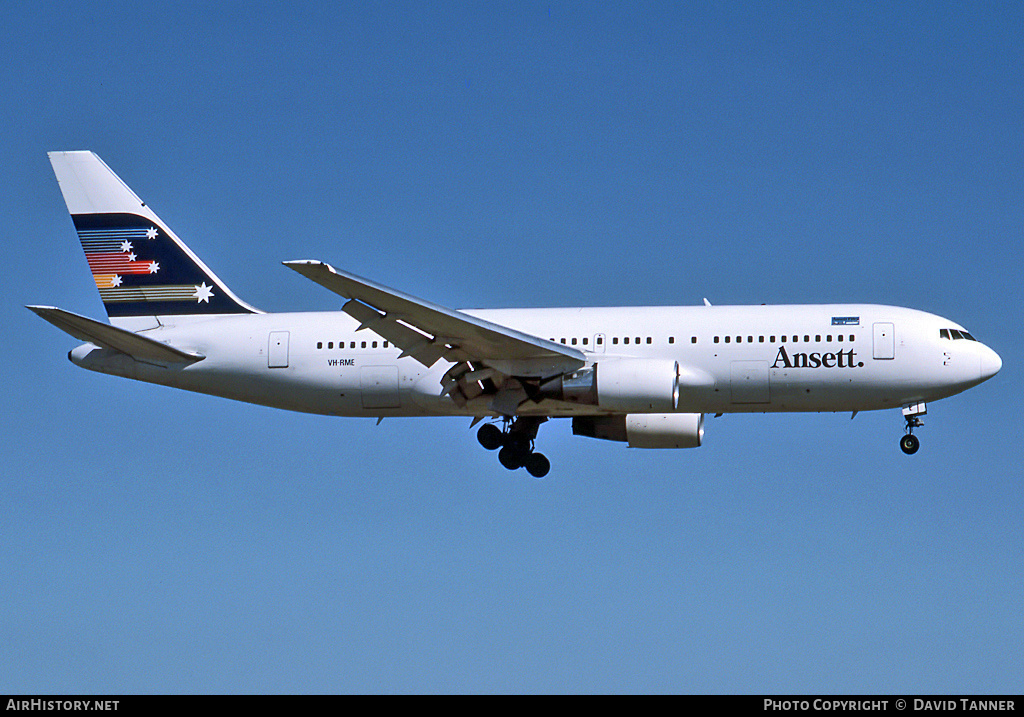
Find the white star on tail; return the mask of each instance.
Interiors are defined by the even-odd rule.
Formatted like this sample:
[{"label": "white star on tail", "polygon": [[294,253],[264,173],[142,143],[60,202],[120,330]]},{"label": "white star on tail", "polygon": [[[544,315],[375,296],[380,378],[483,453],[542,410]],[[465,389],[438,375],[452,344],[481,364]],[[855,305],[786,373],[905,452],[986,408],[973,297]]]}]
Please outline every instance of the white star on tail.
[{"label": "white star on tail", "polygon": [[132,245],[129,241],[124,241],[120,246],[121,251],[124,252],[128,252],[132,249]]},{"label": "white star on tail", "polygon": [[195,292],[192,296],[197,299],[197,304],[204,302],[209,303],[209,299],[213,296],[212,287],[208,287],[204,281],[201,286],[195,286]]},{"label": "white star on tail", "polygon": [[154,261],[149,264],[149,273],[157,273],[159,269],[159,265],[158,263]]},{"label": "white star on tail", "polygon": [[146,238],[151,240],[157,238],[157,229],[154,227],[150,227],[146,233]]},{"label": "white star on tail", "polygon": [[117,287],[121,285],[122,281],[122,277],[117,275],[113,275],[111,279],[111,287]]}]

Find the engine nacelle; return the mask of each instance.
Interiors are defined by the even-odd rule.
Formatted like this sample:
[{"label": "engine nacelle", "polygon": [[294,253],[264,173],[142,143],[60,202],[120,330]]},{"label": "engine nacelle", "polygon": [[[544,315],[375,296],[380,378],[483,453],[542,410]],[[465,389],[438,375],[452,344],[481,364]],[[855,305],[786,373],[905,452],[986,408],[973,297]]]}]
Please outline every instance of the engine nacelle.
[{"label": "engine nacelle", "polygon": [[597,383],[598,407],[626,413],[657,411],[671,412],[677,410],[679,395],[679,367],[676,361],[664,359],[620,359],[602,361],[597,366]]},{"label": "engine nacelle", "polygon": [[572,427],[574,435],[581,435],[600,439],[627,442],[630,447],[641,448],[692,448],[701,446],[704,430],[704,413],[692,414],[674,413],[670,414],[636,414],[596,417],[574,417]]},{"label": "engine nacelle", "polygon": [[666,412],[676,411],[679,399],[679,367],[676,361],[665,359],[638,359],[624,358],[603,360],[593,366],[565,376],[560,376],[540,386],[539,397],[589,405],[594,405],[624,414],[656,411]]}]

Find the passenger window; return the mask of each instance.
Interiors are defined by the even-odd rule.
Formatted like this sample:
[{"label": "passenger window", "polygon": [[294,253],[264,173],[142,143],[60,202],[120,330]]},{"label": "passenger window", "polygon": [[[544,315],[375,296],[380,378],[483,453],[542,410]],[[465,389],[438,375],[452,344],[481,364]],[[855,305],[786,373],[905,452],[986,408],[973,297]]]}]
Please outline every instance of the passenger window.
[{"label": "passenger window", "polygon": [[815,342],[821,343],[821,335],[816,335],[815,338]]},{"label": "passenger window", "polygon": [[669,345],[670,344],[674,344],[674,337],[672,336],[670,336],[668,340]]},{"label": "passenger window", "polygon": [[582,343],[584,346],[588,345],[588,337],[587,339],[586,337],[582,339]]},{"label": "passenger window", "polygon": [[571,340],[571,345],[575,346],[577,343],[577,338],[573,337]]},{"label": "passenger window", "polygon": [[561,338],[560,341],[561,344],[565,345],[567,342],[565,338]]},{"label": "passenger window", "polygon": [[383,348],[385,348],[385,349],[389,347],[389,343],[388,341],[384,341],[383,344]]},{"label": "passenger window", "polygon": [[753,338],[752,336],[748,336],[747,339],[748,343],[752,343],[753,342]]},{"label": "passenger window", "polygon": [[356,343],[355,341],[351,341],[350,344],[350,348],[353,349],[356,347]]},{"label": "passenger window", "polygon": [[362,342],[361,343],[361,348],[365,349],[367,345],[368,344],[364,341]]},{"label": "passenger window", "polygon": [[855,336],[853,335],[849,335],[849,340],[850,342],[854,342],[855,340]]},{"label": "passenger window", "polygon": [[725,339],[725,343],[730,343],[731,338],[730,336],[726,336]]},{"label": "passenger window", "polygon": [[596,339],[596,344],[599,345],[603,345],[604,340],[603,336],[598,336]]},{"label": "passenger window", "polygon": [[720,342],[720,338],[719,336],[715,336],[713,340],[714,343],[717,344]]},{"label": "passenger window", "polygon": [[695,336],[691,337],[691,342],[692,344],[696,344],[697,342],[697,338],[698,337]]},{"label": "passenger window", "polygon": [[646,342],[648,344],[652,344],[652,337],[647,337]]},{"label": "passenger window", "polygon": [[613,337],[612,341],[613,345],[617,345],[619,341],[618,337]]},{"label": "passenger window", "polygon": [[736,338],[736,342],[738,343],[742,343],[743,337],[741,336],[737,336]]},{"label": "passenger window", "polygon": [[832,335],[827,335],[826,338],[826,342],[828,343],[832,342]]},{"label": "passenger window", "polygon": [[805,335],[804,338],[804,342],[810,342],[810,338],[809,335]]},{"label": "passenger window", "polygon": [[372,344],[372,348],[377,348],[377,341],[373,341]]},{"label": "passenger window", "polygon": [[775,343],[776,341],[776,337],[773,335],[772,334],[769,338],[769,339],[771,343]]},{"label": "passenger window", "polygon": [[837,338],[838,342],[843,342],[844,340],[844,336],[842,335],[838,335]]},{"label": "passenger window", "polygon": [[317,342],[317,349],[322,349],[323,347],[323,343],[321,342]]},{"label": "passenger window", "polygon": [[629,344],[630,342],[630,341],[629,337],[624,337],[623,342],[625,344]]}]

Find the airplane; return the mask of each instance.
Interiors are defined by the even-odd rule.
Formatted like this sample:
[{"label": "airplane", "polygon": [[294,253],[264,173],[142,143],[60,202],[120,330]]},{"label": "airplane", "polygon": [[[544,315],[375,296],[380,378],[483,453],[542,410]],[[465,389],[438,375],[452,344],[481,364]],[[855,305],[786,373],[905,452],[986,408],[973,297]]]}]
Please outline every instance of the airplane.
[{"label": "airplane", "polygon": [[49,152],[49,158],[110,322],[106,323],[50,306],[26,307],[84,344],[68,352],[70,362],[89,370],[287,410],[352,417],[465,416],[480,424],[476,438],[509,470],[523,469],[539,479],[550,471],[550,460],[534,448],[540,425],[552,418],[571,418],[573,434],[624,443],[637,448],[690,448],[702,445],[705,415],[747,412],[852,412],[900,408],[906,423],[900,449],[910,455],[919,449],[918,429],[930,403],[959,393],[996,375],[1003,365],[998,354],[952,320],[914,309],[866,304],[711,306],[598,307],[452,310],[314,260],[284,261],[284,265],[346,299],[340,312],[267,313],[238,298],[97,155],[89,151]]}]

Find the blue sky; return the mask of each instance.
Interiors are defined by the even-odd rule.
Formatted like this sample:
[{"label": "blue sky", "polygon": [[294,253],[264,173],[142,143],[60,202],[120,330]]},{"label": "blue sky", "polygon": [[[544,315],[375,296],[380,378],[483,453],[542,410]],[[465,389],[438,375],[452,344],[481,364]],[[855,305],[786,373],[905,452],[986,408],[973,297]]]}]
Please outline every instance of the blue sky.
[{"label": "blue sky", "polygon": [[[1010,3],[631,3],[258,4],[14,3],[5,8],[1,127],[8,298],[0,310],[5,335],[4,475],[0,492],[0,693],[550,691],[1019,693],[1024,687],[1024,531],[1019,448],[1024,160],[1024,12]],[[42,302],[100,318],[104,313],[44,153],[59,149],[93,149],[243,298],[266,310],[337,310],[338,298],[280,266],[282,260],[312,257],[453,307],[734,303],[880,302],[924,309],[958,321],[1001,354],[1005,368],[989,383],[930,407],[916,457],[899,452],[900,412],[709,417],[704,447],[689,451],[642,451],[574,436],[564,421],[543,426],[539,442],[554,468],[543,482],[502,469],[461,419],[359,421],[292,414],[83,372],[64,357],[76,343],[21,307]]]}]

